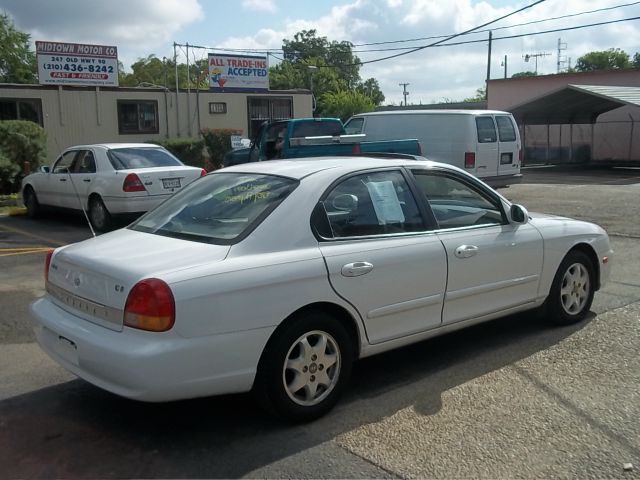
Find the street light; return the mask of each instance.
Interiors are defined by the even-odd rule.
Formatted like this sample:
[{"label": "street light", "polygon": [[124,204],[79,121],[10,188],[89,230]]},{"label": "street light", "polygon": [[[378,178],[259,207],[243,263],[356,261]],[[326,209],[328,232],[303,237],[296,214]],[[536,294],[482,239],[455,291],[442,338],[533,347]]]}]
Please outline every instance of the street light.
[{"label": "street light", "polygon": [[315,112],[316,108],[316,103],[315,96],[313,90],[313,76],[316,70],[318,70],[318,67],[314,65],[308,65],[307,67],[310,72],[310,89],[312,97],[312,112]]}]

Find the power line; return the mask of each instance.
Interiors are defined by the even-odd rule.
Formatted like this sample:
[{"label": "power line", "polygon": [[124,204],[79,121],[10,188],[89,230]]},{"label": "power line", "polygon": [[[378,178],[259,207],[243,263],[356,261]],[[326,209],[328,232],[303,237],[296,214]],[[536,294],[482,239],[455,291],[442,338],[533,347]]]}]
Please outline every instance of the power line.
[{"label": "power line", "polygon": [[[538,20],[505,26],[499,27],[495,27],[490,30],[494,31],[513,28],[535,24],[562,19],[570,18],[578,16],[616,9],[640,4],[640,1],[629,3],[615,6],[586,11]],[[442,38],[446,37],[448,35],[442,35],[436,36],[421,37],[410,39],[376,42],[356,44],[352,44],[353,47],[369,46],[391,44],[404,43]],[[480,33],[489,31],[489,29],[482,30],[478,30],[473,33]]]}]

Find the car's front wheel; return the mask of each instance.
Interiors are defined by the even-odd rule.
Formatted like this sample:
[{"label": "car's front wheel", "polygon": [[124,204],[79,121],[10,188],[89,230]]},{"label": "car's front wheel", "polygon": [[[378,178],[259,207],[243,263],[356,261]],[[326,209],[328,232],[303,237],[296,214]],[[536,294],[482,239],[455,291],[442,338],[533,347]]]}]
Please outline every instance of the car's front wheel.
[{"label": "car's front wheel", "polygon": [[279,416],[294,421],[310,421],[323,415],[334,406],[345,387],[350,375],[353,359],[353,344],[344,326],[333,317],[321,312],[306,312],[291,319],[281,331],[277,332],[265,351],[259,366],[254,391],[265,406]]},{"label": "car's front wheel", "polygon": [[552,323],[566,325],[578,322],[585,318],[591,306],[595,291],[595,280],[594,269],[591,259],[582,251],[572,251],[564,258],[555,276],[547,302],[547,317]]},{"label": "car's front wheel", "polygon": [[111,221],[111,216],[104,203],[100,197],[95,196],[90,199],[89,206],[89,217],[93,226],[96,230],[103,231],[107,230],[109,228]]}]

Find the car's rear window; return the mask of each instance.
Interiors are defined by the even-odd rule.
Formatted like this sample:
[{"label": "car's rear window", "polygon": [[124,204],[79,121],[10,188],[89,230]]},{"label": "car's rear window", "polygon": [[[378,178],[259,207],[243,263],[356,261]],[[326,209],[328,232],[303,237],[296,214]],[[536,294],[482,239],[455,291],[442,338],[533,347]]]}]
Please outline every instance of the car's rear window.
[{"label": "car's rear window", "polygon": [[343,134],[344,132],[342,124],[338,121],[315,121],[311,122],[299,122],[294,124],[293,129],[292,138],[308,137],[313,136],[338,136]]},{"label": "car's rear window", "polygon": [[149,212],[128,228],[133,230],[206,243],[225,244],[232,244],[248,235],[298,185],[297,181],[289,178],[267,175],[232,173],[214,173],[200,179],[175,195],[155,209]]},{"label": "car's rear window", "polygon": [[179,166],[184,165],[164,149],[151,147],[147,148],[141,147],[135,148],[121,148],[108,150],[108,157],[112,165],[115,170],[122,170],[146,168],[174,166]]}]

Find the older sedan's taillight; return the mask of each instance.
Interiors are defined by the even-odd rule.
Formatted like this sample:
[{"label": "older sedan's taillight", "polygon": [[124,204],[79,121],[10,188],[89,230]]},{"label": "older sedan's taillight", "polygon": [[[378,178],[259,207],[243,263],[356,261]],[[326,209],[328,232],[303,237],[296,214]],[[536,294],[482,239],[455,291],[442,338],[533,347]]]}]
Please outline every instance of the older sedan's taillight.
[{"label": "older sedan's taillight", "polygon": [[122,186],[124,192],[137,192],[146,190],[142,182],[136,173],[129,173],[125,178],[123,184],[123,188]]},{"label": "older sedan's taillight", "polygon": [[52,258],[54,250],[48,250],[46,254],[45,260],[44,275],[45,282],[49,281],[48,280],[49,271]]},{"label": "older sedan's taillight", "polygon": [[156,332],[161,332],[169,330],[173,327],[175,320],[175,302],[171,289],[164,281],[154,278],[142,280],[135,285],[130,292],[127,299],[124,312],[124,325],[138,329]]}]

